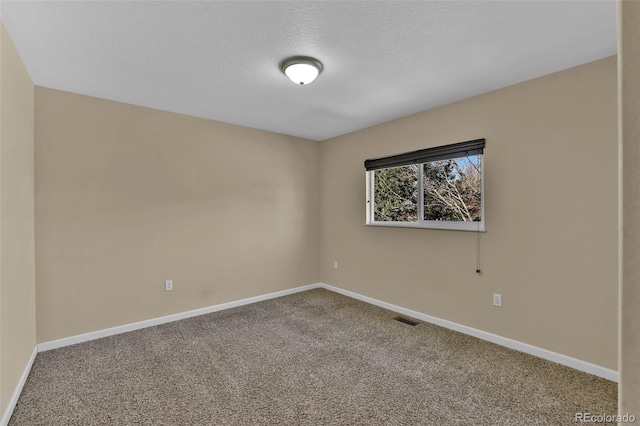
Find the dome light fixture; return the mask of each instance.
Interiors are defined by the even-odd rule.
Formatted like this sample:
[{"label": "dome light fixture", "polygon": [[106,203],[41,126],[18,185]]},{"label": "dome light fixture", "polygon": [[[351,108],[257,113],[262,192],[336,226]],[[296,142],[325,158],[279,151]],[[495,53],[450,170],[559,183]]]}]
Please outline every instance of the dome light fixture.
[{"label": "dome light fixture", "polygon": [[305,85],[313,82],[323,69],[322,63],[318,60],[314,58],[305,56],[294,56],[296,57],[291,57],[284,60],[280,63],[280,68],[285,75],[293,82],[298,85]]}]

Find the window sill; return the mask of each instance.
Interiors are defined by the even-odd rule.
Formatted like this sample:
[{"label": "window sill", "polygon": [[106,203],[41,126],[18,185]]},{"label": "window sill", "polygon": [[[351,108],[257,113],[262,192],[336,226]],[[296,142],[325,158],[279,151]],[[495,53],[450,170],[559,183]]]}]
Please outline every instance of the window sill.
[{"label": "window sill", "polygon": [[388,227],[409,228],[434,229],[441,230],[468,231],[475,232],[486,232],[483,222],[455,222],[433,221],[429,221],[427,222],[372,222],[364,224],[367,226],[377,226]]}]

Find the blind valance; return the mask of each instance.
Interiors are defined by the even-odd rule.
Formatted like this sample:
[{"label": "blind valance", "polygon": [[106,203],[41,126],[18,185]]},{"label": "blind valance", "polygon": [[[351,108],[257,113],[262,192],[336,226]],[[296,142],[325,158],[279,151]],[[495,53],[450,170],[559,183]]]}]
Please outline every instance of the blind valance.
[{"label": "blind valance", "polygon": [[482,154],[485,144],[485,138],[430,148],[389,156],[369,159],[364,162],[365,167],[367,171],[416,164],[461,157]]}]

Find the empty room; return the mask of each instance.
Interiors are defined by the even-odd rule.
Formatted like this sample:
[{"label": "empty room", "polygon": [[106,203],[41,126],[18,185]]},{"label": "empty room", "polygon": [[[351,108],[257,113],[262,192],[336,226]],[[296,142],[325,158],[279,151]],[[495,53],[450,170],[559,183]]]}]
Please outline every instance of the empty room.
[{"label": "empty room", "polygon": [[640,71],[640,2],[623,0],[565,1],[0,1],[0,425],[520,425],[625,424],[640,421]]}]

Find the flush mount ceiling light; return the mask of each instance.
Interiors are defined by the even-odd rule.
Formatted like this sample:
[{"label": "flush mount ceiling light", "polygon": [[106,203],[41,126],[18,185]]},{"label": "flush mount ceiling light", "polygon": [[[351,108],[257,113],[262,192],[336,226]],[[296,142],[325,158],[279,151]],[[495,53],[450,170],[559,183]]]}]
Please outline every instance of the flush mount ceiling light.
[{"label": "flush mount ceiling light", "polygon": [[314,58],[303,56],[298,56],[294,57],[288,58],[281,62],[280,67],[282,71],[290,80],[299,85],[305,85],[313,82],[323,69],[322,63],[318,60]]}]

